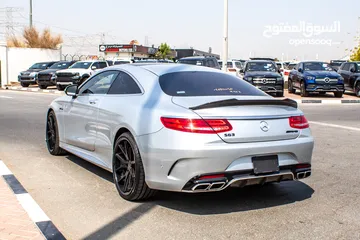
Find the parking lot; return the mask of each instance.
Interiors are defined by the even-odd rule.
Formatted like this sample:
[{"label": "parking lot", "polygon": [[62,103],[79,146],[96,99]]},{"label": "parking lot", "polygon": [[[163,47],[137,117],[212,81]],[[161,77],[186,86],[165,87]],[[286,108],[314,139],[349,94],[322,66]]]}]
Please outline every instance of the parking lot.
[{"label": "parking lot", "polygon": [[208,194],[189,194],[161,192],[153,199],[145,202],[133,203],[122,200],[118,194],[113,183],[111,174],[72,155],[57,157],[50,156],[45,146],[45,121],[47,105],[59,95],[9,91],[1,90],[0,95],[0,157],[59,229],[69,239],[105,239],[109,238],[126,239],[301,239],[360,239],[360,189],[358,185],[360,178],[358,171],[360,164],[358,160],[359,150],[360,117],[359,104],[347,105],[300,105],[308,119],[315,139],[315,146],[313,158],[313,176],[303,181],[249,187]]}]

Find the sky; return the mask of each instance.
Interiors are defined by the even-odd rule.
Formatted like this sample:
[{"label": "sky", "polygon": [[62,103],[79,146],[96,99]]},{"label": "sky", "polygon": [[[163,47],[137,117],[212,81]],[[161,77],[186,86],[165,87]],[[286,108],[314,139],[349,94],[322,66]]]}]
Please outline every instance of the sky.
[{"label": "sky", "polygon": [[[213,53],[222,54],[223,42],[224,0],[139,0],[135,1],[115,0],[64,0],[60,1],[46,0],[33,0],[33,24],[40,29],[48,27],[54,32],[63,35],[64,41],[63,54],[98,54],[98,45],[103,41],[109,44],[123,44],[135,39],[142,45],[148,44],[157,46],[164,41],[174,48],[193,48],[206,51],[211,47]],[[300,1],[276,0],[269,1],[261,0],[254,1],[246,0],[229,0],[229,58],[246,59],[250,57],[275,57],[286,60],[297,59],[319,59],[323,60],[338,59],[348,55],[347,49],[352,49],[355,45],[354,38],[359,35],[360,23],[359,17],[360,1],[352,0],[304,0]],[[29,0],[0,0],[0,8],[11,7],[19,8],[12,15],[15,34],[19,34],[23,26],[27,26],[29,21]],[[309,28],[304,32],[295,31],[278,33],[279,26],[312,26],[319,26],[326,32],[310,36]],[[4,38],[6,21],[7,17],[4,9],[0,9],[0,38]],[[332,26],[333,32],[326,31]]]}]

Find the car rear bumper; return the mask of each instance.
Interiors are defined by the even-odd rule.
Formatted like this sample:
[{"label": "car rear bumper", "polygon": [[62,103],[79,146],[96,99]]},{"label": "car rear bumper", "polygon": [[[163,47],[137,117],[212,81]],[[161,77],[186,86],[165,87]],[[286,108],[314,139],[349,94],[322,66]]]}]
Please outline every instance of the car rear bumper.
[{"label": "car rear bumper", "polygon": [[[271,155],[277,155],[279,160],[279,168],[286,170],[286,166],[293,166],[304,163],[310,164],[311,162],[314,141],[310,134],[310,129],[302,130],[301,134],[298,138],[289,140],[262,142],[242,143],[234,143],[228,144],[219,139],[217,135],[213,136],[206,135],[211,140],[204,143],[204,137],[202,134],[182,133],[173,133],[174,131],[163,129],[158,132],[150,135],[140,136],[136,138],[142,158],[146,177],[146,181],[149,187],[155,189],[171,191],[191,191],[191,188],[187,187],[190,181],[198,176],[215,173],[241,173],[249,175],[253,174],[254,167],[252,161],[252,157],[256,156]],[[290,180],[296,179],[297,176],[290,178]],[[289,179],[289,177],[283,179],[285,180]],[[292,175],[296,174],[291,171]]]}]

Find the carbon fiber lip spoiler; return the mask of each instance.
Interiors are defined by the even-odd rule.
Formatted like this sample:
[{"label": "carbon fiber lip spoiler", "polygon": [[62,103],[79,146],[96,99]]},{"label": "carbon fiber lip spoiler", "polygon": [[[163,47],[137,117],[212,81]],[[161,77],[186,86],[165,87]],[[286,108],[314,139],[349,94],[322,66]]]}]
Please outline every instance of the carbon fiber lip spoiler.
[{"label": "carbon fiber lip spoiler", "polygon": [[250,100],[240,100],[233,98],[234,99],[230,99],[212,102],[207,103],[192,107],[188,109],[195,110],[214,108],[232,106],[242,106],[261,105],[270,105],[285,106],[289,106],[295,108],[299,107],[298,106],[297,102],[293,100],[288,98],[284,99],[270,99]]}]

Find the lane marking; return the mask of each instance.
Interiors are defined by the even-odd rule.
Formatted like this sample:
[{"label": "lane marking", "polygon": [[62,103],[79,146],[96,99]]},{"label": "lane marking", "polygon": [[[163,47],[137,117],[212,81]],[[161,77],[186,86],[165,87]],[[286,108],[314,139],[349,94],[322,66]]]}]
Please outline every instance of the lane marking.
[{"label": "lane marking", "polygon": [[4,96],[0,96],[0,98],[11,99],[14,97]]},{"label": "lane marking", "polygon": [[66,239],[49,218],[41,208],[21,184],[13,174],[7,167],[4,162],[0,161],[0,174],[8,185],[13,191],[17,199],[21,205],[27,213],[31,219],[39,229],[46,239],[66,240]]},{"label": "lane marking", "polygon": [[359,131],[360,133],[360,128],[353,127],[349,127],[340,125],[325,123],[319,122],[309,121],[310,124],[320,125],[321,126],[325,126],[344,129],[348,130],[357,131]]},{"label": "lane marking", "polygon": [[49,221],[50,220],[49,218],[43,211],[40,207],[31,196],[27,193],[28,194],[16,194],[17,199],[28,214],[31,219],[36,223],[37,222]]}]

